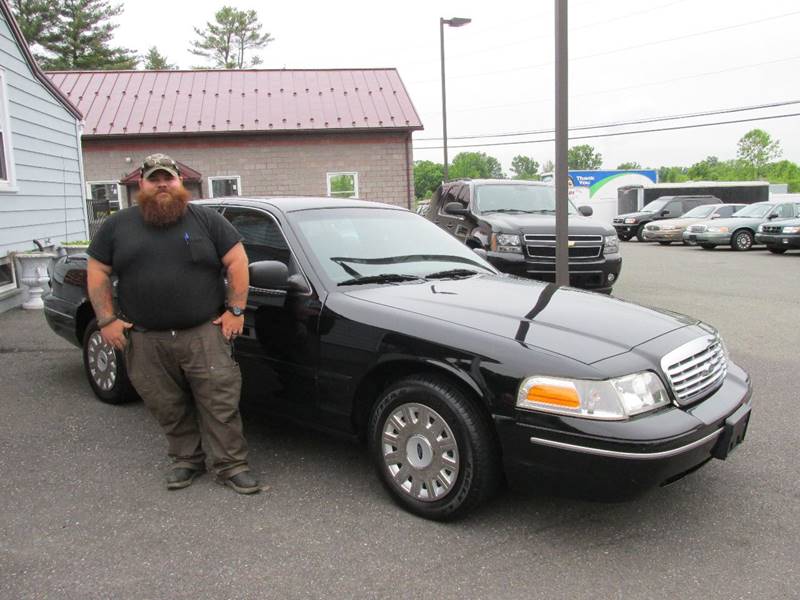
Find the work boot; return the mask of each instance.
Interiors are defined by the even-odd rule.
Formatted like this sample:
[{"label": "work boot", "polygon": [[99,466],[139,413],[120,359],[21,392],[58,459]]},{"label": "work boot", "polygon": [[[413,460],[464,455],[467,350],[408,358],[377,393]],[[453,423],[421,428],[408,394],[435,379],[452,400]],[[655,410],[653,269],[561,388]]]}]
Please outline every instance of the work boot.
[{"label": "work boot", "polygon": [[193,480],[197,477],[202,474],[203,470],[180,467],[171,470],[166,477],[166,485],[168,490],[173,490],[185,488],[192,484]]},{"label": "work boot", "polygon": [[232,488],[235,492],[242,494],[253,494],[260,491],[260,482],[251,475],[249,471],[243,471],[229,478],[218,478],[217,482]]}]

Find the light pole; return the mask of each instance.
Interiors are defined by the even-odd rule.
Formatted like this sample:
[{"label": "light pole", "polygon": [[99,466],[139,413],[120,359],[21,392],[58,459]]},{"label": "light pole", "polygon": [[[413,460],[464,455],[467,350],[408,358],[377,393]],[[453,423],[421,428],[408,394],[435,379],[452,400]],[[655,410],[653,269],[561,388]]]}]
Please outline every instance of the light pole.
[{"label": "light pole", "polygon": [[568,45],[568,0],[555,0],[555,160],[556,228],[556,274],[555,283],[560,286],[569,286],[568,213]]},{"label": "light pole", "polygon": [[447,140],[446,100],[445,79],[445,62],[444,39],[444,24],[453,27],[460,27],[470,23],[472,19],[466,18],[454,17],[450,19],[440,18],[440,36],[441,58],[441,74],[442,96],[442,115],[443,135],[444,165],[443,178],[445,182],[448,181],[448,163]]}]

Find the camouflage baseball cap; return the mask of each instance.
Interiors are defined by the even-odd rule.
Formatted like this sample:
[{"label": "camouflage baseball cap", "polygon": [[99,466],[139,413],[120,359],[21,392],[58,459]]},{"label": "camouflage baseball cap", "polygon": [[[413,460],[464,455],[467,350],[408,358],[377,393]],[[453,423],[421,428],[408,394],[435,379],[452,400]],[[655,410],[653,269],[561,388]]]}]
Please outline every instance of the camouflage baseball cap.
[{"label": "camouflage baseball cap", "polygon": [[156,153],[145,158],[142,164],[142,178],[147,178],[156,171],[161,170],[171,174],[175,177],[179,177],[179,168],[176,162],[170,157],[161,153]]}]

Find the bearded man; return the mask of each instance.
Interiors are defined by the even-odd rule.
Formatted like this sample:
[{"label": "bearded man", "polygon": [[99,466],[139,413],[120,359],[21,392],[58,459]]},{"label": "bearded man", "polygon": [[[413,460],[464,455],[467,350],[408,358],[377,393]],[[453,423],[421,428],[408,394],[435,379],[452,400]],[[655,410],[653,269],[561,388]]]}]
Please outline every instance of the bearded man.
[{"label": "bearded man", "polygon": [[[259,482],[250,474],[239,408],[242,375],[232,356],[232,339],[242,331],[249,283],[248,260],[238,232],[216,211],[189,203],[189,192],[184,188],[177,163],[165,154],[153,154],[143,161],[136,205],[114,213],[103,224],[88,248],[88,293],[104,341],[124,352],[128,377],[165,432],[172,464],[165,479],[169,491],[186,487],[209,466],[215,472],[217,481],[243,494],[259,492]],[[116,307],[112,291],[111,275],[118,276]]]}]

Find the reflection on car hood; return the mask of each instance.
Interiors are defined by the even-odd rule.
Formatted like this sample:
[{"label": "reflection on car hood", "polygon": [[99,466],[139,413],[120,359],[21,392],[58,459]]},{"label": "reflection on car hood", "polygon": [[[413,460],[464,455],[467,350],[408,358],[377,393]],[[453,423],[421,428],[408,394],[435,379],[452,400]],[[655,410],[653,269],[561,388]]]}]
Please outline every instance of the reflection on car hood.
[{"label": "reflection on car hood", "polygon": [[[547,233],[551,234],[554,232],[555,214],[505,213],[482,213],[479,218],[492,226],[495,231],[504,232]],[[569,233],[573,235],[578,234],[613,235],[616,233],[613,228],[590,218],[572,214],[569,218]]]},{"label": "reflection on car hood", "polygon": [[702,221],[703,224],[707,226],[716,226],[714,227],[722,226],[730,228],[733,228],[741,226],[755,226],[765,221],[765,219],[761,217],[727,217],[729,218],[724,218]]},{"label": "reflection on car hood", "polygon": [[349,297],[467,327],[567,356],[588,364],[625,352],[644,342],[698,321],[688,317],[655,310],[603,295],[520,278],[489,275],[484,275],[460,280],[442,280],[348,290],[345,294]]}]

